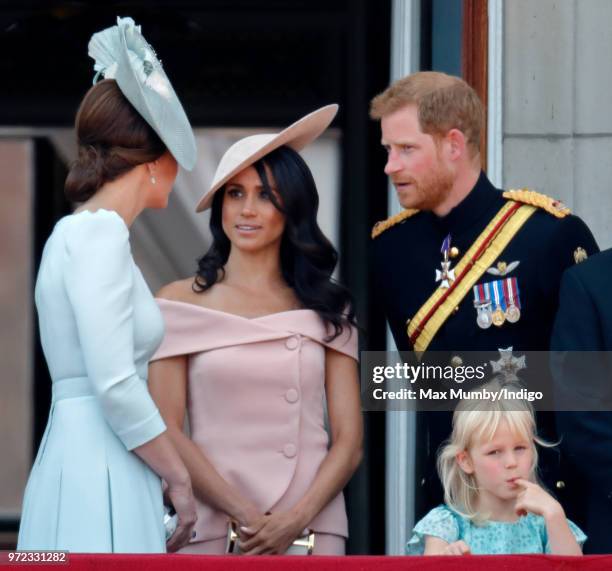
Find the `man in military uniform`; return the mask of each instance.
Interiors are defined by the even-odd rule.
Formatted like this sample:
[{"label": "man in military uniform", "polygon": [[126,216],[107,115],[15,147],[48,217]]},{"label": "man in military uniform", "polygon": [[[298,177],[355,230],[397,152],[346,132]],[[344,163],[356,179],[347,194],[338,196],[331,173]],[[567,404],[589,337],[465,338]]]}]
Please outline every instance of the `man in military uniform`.
[{"label": "man in military uniform", "polygon": [[585,547],[585,553],[612,553],[612,353],[612,301],[609,290],[612,279],[612,250],[606,250],[567,270],[561,281],[559,310],[554,325],[551,345],[553,350],[576,352],[565,355],[564,365],[555,377],[558,393],[569,400],[569,407],[581,409],[573,412],[561,412],[557,414],[557,425],[563,437],[560,445],[567,460],[568,470],[567,486],[581,490],[581,498],[573,517],[589,537]]},{"label": "man in military uniform", "polygon": [[[483,109],[476,93],[462,79],[435,72],[420,72],[398,80],[371,102],[371,117],[381,121],[381,141],[388,154],[385,170],[395,187],[403,212],[376,225],[372,233],[374,267],[390,327],[399,350],[433,351],[444,350],[457,354],[456,365],[462,351],[494,351],[512,346],[515,351],[548,350],[563,271],[575,263],[575,256],[593,253],[598,249],[590,230],[561,203],[536,192],[525,190],[504,192],[495,188],[481,170],[480,139],[483,126]],[[417,517],[443,499],[435,468],[436,449],[450,431],[450,413],[418,413],[417,438],[420,444],[416,469],[421,488],[417,495]],[[543,451],[544,480],[563,500],[564,484],[556,453],[548,459]],[[554,439],[554,419],[551,414],[537,416],[541,435]]]}]

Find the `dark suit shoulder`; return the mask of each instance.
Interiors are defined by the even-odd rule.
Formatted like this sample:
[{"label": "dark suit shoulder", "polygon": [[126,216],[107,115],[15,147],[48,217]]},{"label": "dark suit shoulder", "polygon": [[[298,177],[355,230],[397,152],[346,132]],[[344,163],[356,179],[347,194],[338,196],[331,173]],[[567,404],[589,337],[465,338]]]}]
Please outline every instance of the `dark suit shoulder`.
[{"label": "dark suit shoulder", "polygon": [[544,210],[537,210],[525,225],[523,232],[531,247],[541,249],[543,254],[542,261],[558,266],[564,270],[586,259],[593,254],[599,252],[599,248],[589,228],[579,216],[569,215],[563,218],[557,218],[552,216]]},{"label": "dark suit shoulder", "polygon": [[532,216],[532,223],[527,225],[529,232],[534,234],[536,238],[545,238],[549,234],[559,241],[558,246],[576,244],[576,248],[581,247],[587,255],[599,251],[595,240],[585,223],[578,217],[572,214],[568,207],[560,201],[546,195],[527,189],[505,191],[502,196],[507,200],[534,206],[538,209]]},{"label": "dark suit shoulder", "polygon": [[599,281],[600,280],[608,281],[612,276],[612,248],[598,253],[591,256],[567,270],[566,274],[579,280],[585,282],[589,282],[593,280]]},{"label": "dark suit shoulder", "polygon": [[568,268],[563,275],[560,288],[559,305],[552,336],[551,347],[556,350],[610,350],[612,346],[612,330],[608,324],[612,322],[612,305],[609,300],[608,291],[610,277],[612,276],[612,249],[605,252],[594,255],[586,260]]}]

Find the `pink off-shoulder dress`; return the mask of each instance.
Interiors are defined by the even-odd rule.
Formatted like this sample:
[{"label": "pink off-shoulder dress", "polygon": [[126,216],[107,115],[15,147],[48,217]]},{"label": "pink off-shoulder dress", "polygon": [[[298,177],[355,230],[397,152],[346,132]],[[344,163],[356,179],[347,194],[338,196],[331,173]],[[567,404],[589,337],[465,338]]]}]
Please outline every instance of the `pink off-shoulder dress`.
[{"label": "pink off-shoulder dress", "polygon": [[[165,322],[165,338],[152,360],[188,354],[188,410],[191,438],[225,479],[255,504],[262,513],[289,510],[300,500],[309,488],[328,451],[329,440],[325,425],[325,355],[327,346],[357,360],[358,348],[357,330],[345,328],[342,334],[331,342],[326,342],[327,333],[323,322],[313,310],[285,311],[251,319],[187,303],[157,299]],[[344,498],[340,492],[307,526],[316,532],[315,553],[342,553],[348,532]],[[224,552],[229,516],[199,501],[195,539],[184,551],[204,553]]]}]

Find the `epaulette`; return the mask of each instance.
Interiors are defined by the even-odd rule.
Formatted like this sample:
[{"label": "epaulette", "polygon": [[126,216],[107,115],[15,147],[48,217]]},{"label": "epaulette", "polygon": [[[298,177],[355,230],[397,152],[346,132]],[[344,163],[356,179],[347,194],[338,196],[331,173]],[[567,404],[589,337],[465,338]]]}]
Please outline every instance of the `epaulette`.
[{"label": "epaulette", "polygon": [[388,229],[397,224],[401,222],[418,213],[420,211],[417,209],[406,209],[401,212],[388,218],[385,220],[377,222],[374,226],[371,233],[371,238],[374,239]]},{"label": "epaulette", "polygon": [[558,218],[563,218],[572,213],[570,209],[562,202],[532,190],[526,189],[521,189],[517,190],[510,190],[503,193],[503,197],[514,201],[535,206],[548,212]]}]

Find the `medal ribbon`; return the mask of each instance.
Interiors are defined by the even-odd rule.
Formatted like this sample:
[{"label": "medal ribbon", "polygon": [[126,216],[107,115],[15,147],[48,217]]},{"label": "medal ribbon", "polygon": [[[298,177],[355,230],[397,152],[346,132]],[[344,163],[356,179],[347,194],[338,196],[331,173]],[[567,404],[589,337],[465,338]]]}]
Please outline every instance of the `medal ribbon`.
[{"label": "medal ribbon", "polygon": [[521,309],[520,297],[519,293],[518,284],[517,278],[508,278],[508,284],[509,294],[513,304],[520,309]]},{"label": "medal ribbon", "polygon": [[507,300],[507,305],[512,307],[513,303],[513,298],[512,294],[511,283],[510,283],[512,278],[507,278],[503,280],[502,281],[503,291],[505,299]]},{"label": "medal ribbon", "polygon": [[493,288],[494,292],[495,302],[495,309],[500,308],[504,311],[506,310],[506,299],[504,295],[503,284],[503,280],[496,280],[491,284]]},{"label": "medal ribbon", "polygon": [[473,285],[474,301],[475,306],[483,305],[485,303],[484,294],[484,289],[482,288],[482,284],[478,284],[474,286]]}]

